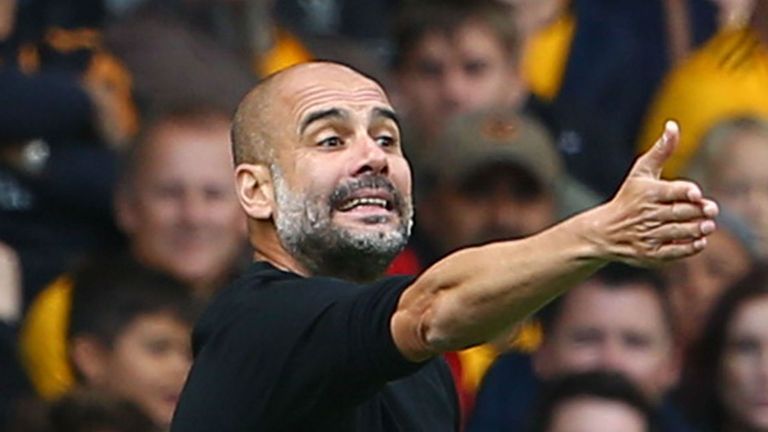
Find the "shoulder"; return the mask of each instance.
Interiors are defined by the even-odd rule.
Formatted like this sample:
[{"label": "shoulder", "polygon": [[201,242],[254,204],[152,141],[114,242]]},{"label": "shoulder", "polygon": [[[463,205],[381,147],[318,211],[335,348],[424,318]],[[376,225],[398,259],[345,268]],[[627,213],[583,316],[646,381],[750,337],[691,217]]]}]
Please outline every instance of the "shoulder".
[{"label": "shoulder", "polygon": [[[379,305],[385,308],[395,305],[401,293],[412,281],[412,277],[388,277],[369,284],[361,284],[328,277],[304,277],[288,272],[281,271],[266,263],[255,263],[245,274],[217,296],[203,315],[196,328],[193,340],[196,349],[213,335],[225,332],[235,335],[245,332],[244,336],[252,337],[257,330],[261,337],[283,337],[297,336],[321,316],[331,309],[356,315],[362,310],[374,309]],[[262,329],[272,329],[268,333]]]}]

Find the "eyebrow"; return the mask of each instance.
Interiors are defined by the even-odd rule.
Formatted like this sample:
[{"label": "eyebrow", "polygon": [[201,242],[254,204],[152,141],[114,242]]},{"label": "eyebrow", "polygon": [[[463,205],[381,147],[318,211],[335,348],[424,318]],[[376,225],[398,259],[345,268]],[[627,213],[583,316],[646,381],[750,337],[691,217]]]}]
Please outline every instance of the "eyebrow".
[{"label": "eyebrow", "polygon": [[378,107],[373,109],[372,118],[383,117],[392,120],[396,125],[401,130],[401,123],[396,113],[392,110],[387,108],[382,108]]},{"label": "eyebrow", "polygon": [[[337,108],[330,108],[330,109],[315,111],[308,114],[302,121],[300,127],[300,134],[303,134],[308,127],[313,123],[324,119],[331,118],[343,119],[347,116],[345,112]],[[371,119],[381,117],[392,120],[396,124],[398,128],[401,128],[401,123],[398,116],[392,109],[377,107],[372,110]]]},{"label": "eyebrow", "polygon": [[345,115],[340,109],[334,108],[322,110],[309,113],[301,122],[300,130],[300,134],[303,134],[307,128],[313,123],[327,118],[337,118],[341,119],[345,117]]}]

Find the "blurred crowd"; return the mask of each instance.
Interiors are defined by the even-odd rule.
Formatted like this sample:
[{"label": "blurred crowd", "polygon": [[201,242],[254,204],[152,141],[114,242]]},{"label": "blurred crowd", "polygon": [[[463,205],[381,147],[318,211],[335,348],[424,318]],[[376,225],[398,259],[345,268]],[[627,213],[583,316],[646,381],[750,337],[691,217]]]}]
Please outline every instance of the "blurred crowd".
[{"label": "blurred crowd", "polygon": [[679,122],[682,140],[664,172],[665,177],[693,179],[722,206],[717,230],[701,254],[651,270],[611,264],[490,343],[448,354],[465,431],[768,431],[768,266],[768,106],[768,0],[0,0],[0,430],[47,432],[142,432],[167,430],[192,359],[190,337],[197,316],[210,298],[240,274],[251,260],[243,214],[234,192],[229,124],[238,101],[255,83],[282,68],[316,59],[346,63],[382,82],[399,113],[404,150],[413,167],[417,210],[412,240],[388,269],[391,274],[415,274],[458,248],[534,234],[577,212],[610,199],[636,156],[653,144],[669,118]]}]

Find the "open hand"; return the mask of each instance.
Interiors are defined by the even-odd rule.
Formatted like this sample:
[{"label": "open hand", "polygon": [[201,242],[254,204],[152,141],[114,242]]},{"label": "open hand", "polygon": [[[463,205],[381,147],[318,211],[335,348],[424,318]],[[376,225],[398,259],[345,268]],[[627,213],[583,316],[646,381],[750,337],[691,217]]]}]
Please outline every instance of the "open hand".
[{"label": "open hand", "polygon": [[633,264],[647,265],[690,256],[702,250],[706,245],[706,236],[714,232],[718,206],[714,201],[704,198],[701,190],[696,184],[688,181],[667,181],[660,178],[664,163],[673,152],[679,140],[679,129],[676,123],[668,121],[662,135],[652,148],[638,158],[618,192],[610,202],[596,209],[592,225],[598,232],[598,239],[608,259],[621,261]]}]

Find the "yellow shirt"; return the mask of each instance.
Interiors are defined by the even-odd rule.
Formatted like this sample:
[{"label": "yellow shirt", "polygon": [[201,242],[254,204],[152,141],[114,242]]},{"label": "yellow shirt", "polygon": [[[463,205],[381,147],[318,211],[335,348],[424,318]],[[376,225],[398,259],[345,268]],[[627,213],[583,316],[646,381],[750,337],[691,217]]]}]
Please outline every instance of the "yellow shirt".
[{"label": "yellow shirt", "polygon": [[[460,386],[469,393],[475,395],[486,373],[500,353],[498,349],[491,344],[484,344],[458,352],[458,356],[461,363],[462,374]],[[542,338],[542,329],[540,323],[534,320],[528,320],[523,323],[518,331],[513,334],[509,343],[508,349],[514,351],[525,353],[530,353],[536,350],[540,346]]]},{"label": "yellow shirt", "polygon": [[288,67],[301,63],[307,62],[312,60],[313,56],[297,37],[285,30],[277,28],[275,32],[275,41],[273,46],[264,54],[255,58],[253,67],[256,73],[263,77],[268,76]]},{"label": "yellow shirt", "polygon": [[34,387],[40,396],[46,399],[52,399],[67,392],[74,385],[74,378],[68,358],[67,347],[67,338],[68,318],[71,306],[71,301],[73,282],[69,276],[62,276],[46,287],[35,299],[29,309],[20,332],[20,344],[21,360]]},{"label": "yellow shirt", "polygon": [[550,102],[556,97],[560,90],[576,27],[576,19],[571,13],[564,13],[551,24],[535,33],[525,44],[521,63],[523,79],[529,87],[530,91],[544,101]]},{"label": "yellow shirt", "polygon": [[649,148],[659,136],[667,119],[674,119],[680,124],[681,140],[677,150],[666,164],[664,175],[670,177],[676,177],[683,173],[702,139],[714,124],[733,116],[744,115],[768,116],[768,47],[761,44],[751,30],[741,29],[727,29],[720,32],[667,76],[648,113],[638,144],[639,150],[643,151]]}]

